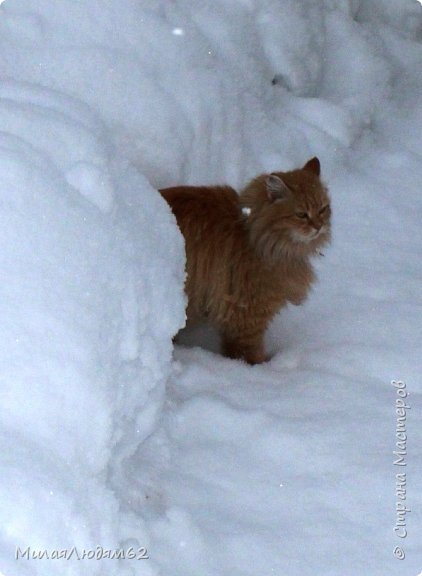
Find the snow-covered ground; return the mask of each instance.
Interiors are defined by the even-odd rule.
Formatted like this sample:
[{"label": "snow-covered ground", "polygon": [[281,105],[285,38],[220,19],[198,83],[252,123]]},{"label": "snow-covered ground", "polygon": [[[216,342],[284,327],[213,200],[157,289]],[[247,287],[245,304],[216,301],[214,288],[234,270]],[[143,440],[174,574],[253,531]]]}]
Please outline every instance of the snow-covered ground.
[{"label": "snow-covered ground", "polygon": [[[2,320],[0,330],[0,576],[59,575],[236,576],[271,574],[278,576],[418,575],[422,569],[422,345],[422,199],[422,7],[414,0],[183,0],[148,2],[137,0],[7,0],[0,5],[0,311]],[[207,331],[184,335],[189,346],[172,346],[172,337],[184,323],[183,243],[172,214],[154,188],[180,183],[228,183],[238,188],[258,172],[294,168],[317,154],[332,197],[334,220],[333,244],[317,264],[320,281],[305,306],[284,310],[273,322],[266,341],[274,359],[255,368],[218,356],[214,336]],[[99,559],[101,548],[126,552],[132,548],[141,559]],[[68,549],[72,559],[31,559],[32,554]]]}]

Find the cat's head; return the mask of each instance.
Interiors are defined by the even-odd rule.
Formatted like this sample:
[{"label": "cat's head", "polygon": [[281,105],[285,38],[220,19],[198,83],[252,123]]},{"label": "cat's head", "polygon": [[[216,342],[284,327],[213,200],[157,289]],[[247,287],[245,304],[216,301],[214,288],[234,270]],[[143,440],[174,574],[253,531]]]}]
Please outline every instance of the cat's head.
[{"label": "cat's head", "polygon": [[245,219],[250,232],[251,243],[259,254],[272,261],[288,256],[307,256],[318,252],[321,247],[329,242],[331,230],[330,223],[331,211],[328,191],[320,179],[320,161],[315,157],[308,161],[302,168],[288,172],[275,172],[258,176],[243,190],[240,196],[241,205],[244,209]]}]

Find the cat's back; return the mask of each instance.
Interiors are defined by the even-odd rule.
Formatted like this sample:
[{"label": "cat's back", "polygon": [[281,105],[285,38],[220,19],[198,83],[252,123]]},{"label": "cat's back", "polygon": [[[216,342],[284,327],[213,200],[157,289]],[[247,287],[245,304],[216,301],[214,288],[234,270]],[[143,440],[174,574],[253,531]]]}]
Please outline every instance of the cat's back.
[{"label": "cat's back", "polygon": [[215,321],[224,317],[227,313],[227,295],[232,293],[232,270],[241,259],[247,244],[239,197],[235,190],[228,186],[197,187],[193,186],[179,186],[159,190],[170,206],[185,240],[186,260],[186,277],[185,290],[188,296],[187,316],[190,320],[203,317],[211,318]]},{"label": "cat's back", "polygon": [[193,227],[207,229],[226,227],[238,221],[240,212],[239,197],[235,190],[229,186],[177,186],[158,190],[170,206],[182,230],[186,227],[192,228]]}]

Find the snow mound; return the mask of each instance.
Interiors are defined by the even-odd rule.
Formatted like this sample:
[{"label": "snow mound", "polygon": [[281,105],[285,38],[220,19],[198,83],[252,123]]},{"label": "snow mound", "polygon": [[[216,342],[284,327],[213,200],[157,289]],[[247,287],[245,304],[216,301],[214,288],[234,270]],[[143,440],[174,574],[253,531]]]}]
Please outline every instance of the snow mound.
[{"label": "snow mound", "polygon": [[[165,202],[132,167],[109,154],[112,147],[104,125],[89,107],[61,93],[9,80],[0,88],[0,190],[2,243],[0,301],[2,324],[0,332],[0,364],[2,388],[0,509],[2,553],[6,559],[5,571],[15,571],[15,548],[59,549],[77,547],[93,550],[98,545],[117,549],[128,536],[145,546],[146,536],[141,521],[124,520],[110,479],[122,462],[153,429],[163,401],[164,385],[170,371],[171,338],[184,321],[183,278],[183,243]],[[52,573],[41,563],[32,563],[29,573]],[[73,573],[87,574],[87,568],[76,563]],[[92,573],[102,570],[98,562],[92,565]]]}]

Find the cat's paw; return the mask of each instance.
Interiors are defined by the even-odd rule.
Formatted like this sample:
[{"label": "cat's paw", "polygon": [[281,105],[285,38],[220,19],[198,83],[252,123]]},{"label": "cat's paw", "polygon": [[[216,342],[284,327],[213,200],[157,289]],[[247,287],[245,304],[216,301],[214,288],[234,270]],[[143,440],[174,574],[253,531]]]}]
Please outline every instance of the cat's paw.
[{"label": "cat's paw", "polygon": [[246,362],[251,365],[261,364],[269,361],[271,358],[270,356],[261,351],[257,352],[250,352],[246,353],[243,357]]}]

